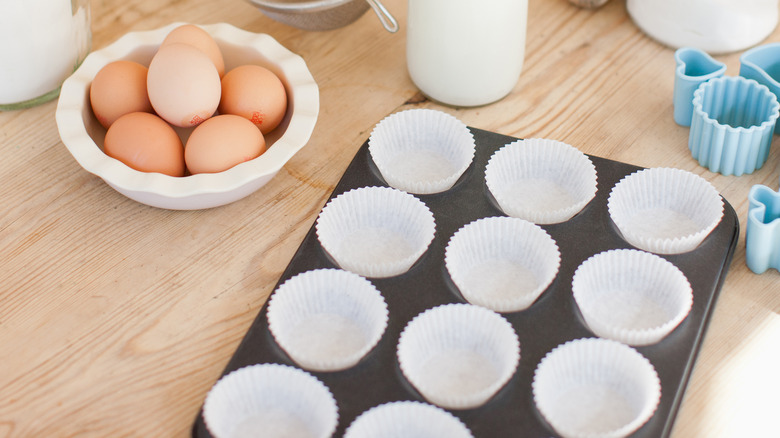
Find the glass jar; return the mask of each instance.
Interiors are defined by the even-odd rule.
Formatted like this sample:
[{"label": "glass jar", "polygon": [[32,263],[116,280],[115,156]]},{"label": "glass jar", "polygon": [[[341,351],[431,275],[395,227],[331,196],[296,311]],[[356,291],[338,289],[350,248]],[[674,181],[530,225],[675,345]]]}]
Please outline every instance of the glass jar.
[{"label": "glass jar", "polygon": [[14,110],[34,106],[57,97],[62,83],[81,64],[91,47],[91,20],[89,0],[0,0],[0,110]]},{"label": "glass jar", "polygon": [[522,69],[524,57],[528,4],[527,0],[408,0],[407,41],[407,65],[410,76],[415,85],[429,98],[444,104],[455,106],[479,106],[499,100],[512,90],[517,82]]}]

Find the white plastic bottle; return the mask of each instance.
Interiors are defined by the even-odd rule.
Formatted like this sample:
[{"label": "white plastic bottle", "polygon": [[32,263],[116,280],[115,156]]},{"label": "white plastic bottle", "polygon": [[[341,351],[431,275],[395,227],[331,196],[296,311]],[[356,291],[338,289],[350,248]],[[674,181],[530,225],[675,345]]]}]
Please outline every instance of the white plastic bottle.
[{"label": "white plastic bottle", "polygon": [[90,15],[90,5],[88,0],[0,0],[0,110],[25,108],[52,99],[58,95],[61,83],[70,75],[86,56],[91,44]]},{"label": "white plastic bottle", "polygon": [[524,57],[528,4],[528,0],[408,0],[407,43],[407,67],[412,80],[422,93],[431,99],[451,106],[478,106],[494,102],[506,96],[514,87],[522,70]]}]

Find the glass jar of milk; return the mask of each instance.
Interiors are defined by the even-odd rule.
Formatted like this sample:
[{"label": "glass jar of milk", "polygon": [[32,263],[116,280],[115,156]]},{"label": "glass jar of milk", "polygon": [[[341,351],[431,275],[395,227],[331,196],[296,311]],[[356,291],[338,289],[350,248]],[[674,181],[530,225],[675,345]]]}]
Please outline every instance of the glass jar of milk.
[{"label": "glass jar of milk", "polygon": [[504,97],[514,88],[522,69],[524,57],[528,4],[528,0],[408,0],[407,41],[407,67],[412,80],[422,93],[431,99],[452,106],[478,106],[494,102]]},{"label": "glass jar of milk", "polygon": [[0,110],[12,110],[30,107],[50,100],[58,96],[62,82],[77,68],[86,56],[91,46],[90,0],[0,0]]}]

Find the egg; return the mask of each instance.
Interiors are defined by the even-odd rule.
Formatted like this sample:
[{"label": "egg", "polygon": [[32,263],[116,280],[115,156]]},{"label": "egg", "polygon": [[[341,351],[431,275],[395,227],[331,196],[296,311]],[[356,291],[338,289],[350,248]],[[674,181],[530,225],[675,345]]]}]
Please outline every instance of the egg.
[{"label": "egg", "polygon": [[183,176],[185,172],[184,152],[181,140],[172,127],[163,120],[155,115],[143,112],[133,112],[120,117],[109,127],[104,140],[104,152],[108,155],[141,172],[155,172],[178,177]]},{"label": "egg", "polygon": [[234,68],[224,75],[221,82],[221,98],[218,108],[219,114],[232,114],[241,116],[251,121],[260,129],[263,134],[268,134],[280,124],[285,115],[287,108],[287,97],[284,85],[277,75],[268,69],[258,65],[247,64]]},{"label": "egg", "polygon": [[160,47],[148,66],[147,91],[152,107],[160,117],[175,126],[184,127],[196,126],[213,115],[219,104],[221,95],[221,86],[219,73],[209,57],[201,51],[190,45],[179,43],[170,43]]},{"label": "egg", "polygon": [[195,25],[190,24],[186,24],[178,27],[169,32],[161,44],[161,46],[176,43],[182,43],[190,45],[198,49],[204,53],[209,57],[216,67],[220,77],[224,75],[225,71],[225,65],[222,53],[216,41],[203,29]]},{"label": "egg", "polygon": [[107,128],[122,115],[133,112],[153,112],[147,93],[147,75],[148,69],[144,65],[131,61],[122,60],[109,63],[102,67],[95,76],[90,86],[90,103],[94,114],[100,124]]},{"label": "egg", "polygon": [[266,143],[263,135],[255,125],[246,119],[236,115],[225,114],[215,116],[204,122],[192,131],[186,143],[184,155],[187,168],[191,174],[220,172],[231,168],[240,163],[256,158],[266,150]]}]

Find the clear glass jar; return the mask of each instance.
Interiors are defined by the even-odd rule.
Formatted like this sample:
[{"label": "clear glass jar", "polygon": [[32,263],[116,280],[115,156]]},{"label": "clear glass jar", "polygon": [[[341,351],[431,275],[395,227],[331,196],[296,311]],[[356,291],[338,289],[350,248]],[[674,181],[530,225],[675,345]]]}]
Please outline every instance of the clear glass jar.
[{"label": "clear glass jar", "polygon": [[14,110],[34,106],[57,97],[62,83],[82,62],[91,48],[91,17],[89,0],[0,0],[0,110]]}]

